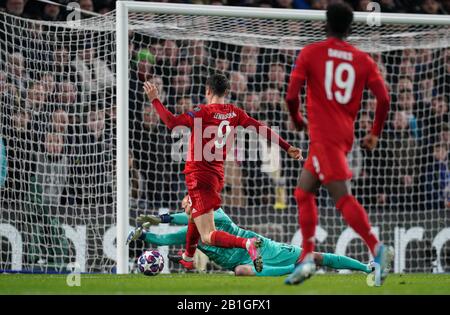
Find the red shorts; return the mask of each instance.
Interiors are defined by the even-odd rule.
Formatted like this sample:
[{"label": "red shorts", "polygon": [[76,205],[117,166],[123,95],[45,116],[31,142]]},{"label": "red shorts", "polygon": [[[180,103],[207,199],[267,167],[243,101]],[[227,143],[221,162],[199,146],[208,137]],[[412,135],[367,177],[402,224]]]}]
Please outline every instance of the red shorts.
[{"label": "red shorts", "polygon": [[218,175],[210,173],[191,173],[186,175],[186,183],[188,191],[192,204],[192,218],[195,218],[212,210],[218,209],[221,205],[221,192],[224,185],[223,179]]},{"label": "red shorts", "polygon": [[343,150],[333,145],[316,143],[310,145],[308,157],[303,167],[313,174],[324,184],[334,181],[344,181],[352,178],[352,173],[347,162],[347,153]]}]

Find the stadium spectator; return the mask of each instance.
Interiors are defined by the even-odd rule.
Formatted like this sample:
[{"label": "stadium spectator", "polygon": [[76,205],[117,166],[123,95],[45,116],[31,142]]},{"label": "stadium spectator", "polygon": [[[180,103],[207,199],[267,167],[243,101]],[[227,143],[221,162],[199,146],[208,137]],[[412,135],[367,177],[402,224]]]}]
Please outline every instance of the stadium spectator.
[{"label": "stadium spectator", "polygon": [[417,101],[418,101],[425,104],[430,104],[432,99],[436,92],[435,88],[434,87],[434,81],[431,75],[429,75],[429,76],[420,81],[418,85]]},{"label": "stadium spectator", "polygon": [[81,78],[78,78],[76,74],[76,69],[71,61],[69,52],[66,47],[60,45],[56,45],[52,58],[53,58],[52,63],[49,70],[53,72],[55,76],[55,80],[59,82],[67,80],[73,82],[79,82]]},{"label": "stadium spectator", "polygon": [[245,95],[243,102],[243,109],[251,116],[256,119],[259,119],[259,114],[261,110],[261,99],[258,93],[254,92],[250,92],[246,94]]},{"label": "stadium spectator", "polygon": [[279,90],[275,88],[270,87],[262,92],[261,101],[262,108],[263,112],[266,117],[266,122],[270,125],[282,121],[288,121],[287,116],[285,120],[281,120],[283,113],[284,107],[285,106],[281,104],[284,103],[282,96]]},{"label": "stadium spectator", "polygon": [[249,58],[248,61],[244,63],[242,61],[239,65],[239,72],[240,72],[246,76],[248,89],[252,91],[259,90],[258,86],[260,85],[263,77],[262,76],[258,70],[258,67],[256,58]]},{"label": "stadium spectator", "polygon": [[[243,183],[242,170],[240,165],[234,161],[224,161],[224,170],[225,176],[224,178],[225,182],[222,193],[223,202],[228,206],[233,207],[245,207],[247,204],[247,198],[244,191],[242,183]],[[231,152],[227,154],[234,154]]]},{"label": "stadium spectator", "polygon": [[179,60],[179,63],[177,68],[178,72],[178,74],[187,75],[191,75],[193,67],[192,64],[192,60],[193,59],[184,57]]},{"label": "stadium spectator", "polygon": [[433,120],[433,125],[436,126],[447,124],[448,126],[449,120],[449,109],[448,100],[443,96],[437,96],[432,99],[431,104],[431,120]]},{"label": "stadium spectator", "polygon": [[72,125],[74,125],[81,122],[81,118],[80,114],[85,110],[81,108],[82,104],[79,101],[78,93],[76,85],[74,83],[67,81],[63,81],[58,84],[58,88],[57,90],[55,108],[64,109],[69,115],[69,120]]},{"label": "stadium spectator", "polygon": [[413,85],[412,81],[410,77],[401,77],[397,84],[397,103],[396,105],[399,110],[403,111],[407,115],[409,126],[409,130],[413,136],[417,139],[420,135],[418,128],[418,124],[417,119],[414,113],[416,109],[414,107],[415,102]]},{"label": "stadium spectator", "polygon": [[82,91],[86,93],[93,93],[103,91],[108,88],[112,88],[115,82],[114,75],[105,61],[96,56],[96,51],[91,42],[90,41],[81,43],[76,58],[70,63],[76,70],[77,74],[81,81]]},{"label": "stadium spectator", "polygon": [[144,106],[142,112],[137,116],[139,120],[134,121],[133,128],[130,129],[131,146],[137,166],[143,176],[145,183],[146,199],[152,209],[172,206],[177,197],[179,192],[186,191],[182,188],[172,186],[180,180],[174,177],[179,176],[177,169],[177,165],[172,163],[172,158],[167,158],[171,151],[172,139],[167,129],[158,122],[158,118],[152,106]]},{"label": "stadium spectator", "polygon": [[110,142],[105,138],[109,135],[105,131],[105,110],[96,108],[92,108],[86,115],[82,126],[83,130],[78,131],[72,150],[71,155],[75,158],[72,162],[72,169],[71,173],[72,177],[71,187],[72,191],[71,196],[75,197],[74,202],[79,205],[106,205],[111,203],[112,184],[111,180],[107,175],[111,170],[112,148],[106,145]]},{"label": "stadium spectator", "polygon": [[6,145],[8,161],[8,175],[6,185],[6,194],[5,199],[11,203],[19,202],[25,198],[30,181],[30,177],[34,173],[36,165],[34,152],[37,152],[36,142],[29,140],[33,138],[33,134],[29,112],[23,109],[18,109],[11,113],[11,119],[6,121],[6,124],[2,124],[2,135]]},{"label": "stadium spectator", "polygon": [[140,82],[144,82],[149,79],[153,76],[155,72],[153,67],[154,61],[153,63],[152,59],[149,54],[145,53],[145,50],[142,50],[138,52],[137,57],[137,64],[136,66],[137,78]]},{"label": "stadium spectator", "polygon": [[244,75],[240,72],[236,71],[232,71],[230,74],[230,95],[229,93],[230,102],[235,103],[238,105],[242,105],[242,102],[247,92],[247,79],[245,75]]},{"label": "stadium spectator", "polygon": [[178,115],[188,112],[193,106],[193,105],[192,101],[190,97],[182,97],[178,99],[175,109],[175,113]]},{"label": "stadium spectator", "polygon": [[32,128],[35,133],[37,137],[41,137],[45,133],[47,129],[48,117],[48,111],[44,86],[39,83],[34,83],[28,90],[26,95],[25,108],[29,111],[32,124]]},{"label": "stadium spectator", "polygon": [[178,62],[179,50],[179,49],[175,41],[171,40],[165,40],[163,47],[164,55],[164,66],[169,67],[176,67]]},{"label": "stadium spectator", "polygon": [[191,77],[187,75],[177,75],[172,77],[169,94],[168,99],[168,104],[172,105],[173,107],[176,103],[176,100],[180,97],[188,96],[190,94],[191,88]]},{"label": "stadium spectator", "polygon": [[393,117],[386,136],[386,155],[385,164],[381,169],[380,174],[384,181],[384,191],[390,203],[399,210],[408,210],[407,204],[413,203],[414,190],[418,182],[419,171],[416,167],[416,161],[418,152],[416,142],[411,135],[407,112],[401,110],[393,112]]},{"label": "stadium spectator", "polygon": [[56,88],[56,84],[55,79],[53,73],[49,72],[48,72],[41,74],[39,83],[43,86],[45,95],[46,102],[48,103],[48,108],[51,108],[55,102]]},{"label": "stadium spectator", "polygon": [[443,14],[450,15],[450,0],[442,0],[441,3]]},{"label": "stadium spectator", "polygon": [[137,164],[134,158],[132,151],[129,151],[128,160],[129,173],[130,181],[130,198],[131,196],[130,205],[132,207],[136,207],[139,203],[139,201],[144,197],[145,199],[144,180],[138,168],[137,169]]},{"label": "stadium spectator", "polygon": [[240,57],[240,62],[242,63],[246,63],[250,61],[251,60],[257,61],[260,49],[258,47],[254,46],[250,46],[246,45],[248,46],[244,46],[241,48]]},{"label": "stadium spectator", "polygon": [[311,0],[311,9],[320,10],[326,10],[328,3],[328,1],[326,0]]},{"label": "stadium spectator", "polygon": [[45,136],[43,147],[43,150],[37,153],[37,159],[36,180],[37,184],[41,186],[42,190],[42,202],[44,206],[52,206],[56,207],[60,205],[63,195],[66,191],[67,180],[69,172],[69,165],[67,156],[64,149],[65,147],[63,134],[48,132]]},{"label": "stadium spectator", "polygon": [[274,6],[272,6],[276,8],[293,9],[294,7],[294,1],[292,0],[275,0],[274,2]]},{"label": "stadium spectator", "polygon": [[368,11],[370,0],[359,0],[355,6],[355,11]]},{"label": "stadium spectator", "polygon": [[[79,0],[80,9],[87,12],[94,12],[94,4],[92,0]],[[82,12],[81,15],[82,18],[89,18],[93,16],[91,14]]]},{"label": "stadium spectator", "polygon": [[19,17],[23,15],[26,2],[24,1],[26,0],[7,0],[6,3],[6,12],[8,13]]},{"label": "stadium spectator", "polygon": [[167,94],[164,88],[162,77],[154,75],[149,81],[153,84],[154,84],[158,87],[158,91],[160,96],[160,100],[163,101],[163,100],[165,101],[167,97]]},{"label": "stadium spectator", "polygon": [[9,54],[7,60],[6,71],[9,75],[10,80],[18,89],[20,93],[24,93],[28,89],[28,85],[31,79],[27,70],[25,67],[25,59],[23,55],[19,52],[14,52]]},{"label": "stadium spectator", "polygon": [[265,82],[267,88],[271,88],[279,90],[282,94],[284,94],[286,87],[286,72],[284,67],[283,64],[277,63],[273,63],[269,65],[269,70],[267,75],[267,79]]},{"label": "stadium spectator", "polygon": [[157,42],[149,46],[150,53],[151,52],[155,57],[155,63],[161,66],[164,62],[164,49],[162,45],[158,42]]},{"label": "stadium spectator", "polygon": [[419,13],[432,14],[442,14],[444,13],[439,2],[435,0],[423,0],[421,6],[421,12]]},{"label": "stadium spectator", "polygon": [[215,70],[222,73],[228,77],[229,77],[230,63],[230,62],[228,59],[219,57],[215,59]]},{"label": "stadium spectator", "polygon": [[449,150],[448,143],[438,143],[433,146],[433,151],[432,160],[427,163],[427,169],[425,177],[425,188],[426,195],[425,202],[428,210],[433,210],[443,209],[446,207],[448,208],[450,204],[450,172],[448,156],[449,156]]},{"label": "stadium spectator", "polygon": [[60,109],[56,110],[52,113],[52,131],[56,134],[66,135],[68,131],[69,121],[68,115],[64,110]]},{"label": "stadium spectator", "polygon": [[415,67],[414,65],[409,58],[403,58],[399,66],[398,65],[399,68],[398,75],[402,77],[406,77],[410,79],[412,82],[415,78]]},{"label": "stadium spectator", "polygon": [[204,101],[198,95],[204,95],[205,92],[204,87],[206,79],[209,75],[210,61],[210,57],[206,48],[205,42],[202,40],[194,40],[192,41],[188,41],[188,51],[187,55],[189,59],[192,64],[192,92],[195,97],[195,102],[200,102]]},{"label": "stadium spectator", "polygon": [[49,3],[45,3],[44,5],[42,19],[48,21],[60,21],[61,19],[60,12],[61,14],[60,6],[55,4]]},{"label": "stadium spectator", "polygon": [[380,3],[381,11],[384,12],[394,13],[395,12],[399,12],[400,10],[397,5],[396,1],[392,0],[381,0]]},{"label": "stadium spectator", "polygon": [[[383,186],[382,179],[379,175],[381,163],[380,155],[380,151],[376,151],[360,150],[361,156],[360,174],[354,174],[355,178],[355,195],[360,199],[363,204],[369,207],[377,204],[379,200],[383,200],[383,192],[380,188]],[[374,111],[368,111],[366,106],[366,111],[361,112],[356,128],[356,139],[354,146],[359,146],[361,142],[360,142],[367,133],[371,131],[372,125],[374,118]],[[376,104],[375,100],[371,99],[372,102]]]}]

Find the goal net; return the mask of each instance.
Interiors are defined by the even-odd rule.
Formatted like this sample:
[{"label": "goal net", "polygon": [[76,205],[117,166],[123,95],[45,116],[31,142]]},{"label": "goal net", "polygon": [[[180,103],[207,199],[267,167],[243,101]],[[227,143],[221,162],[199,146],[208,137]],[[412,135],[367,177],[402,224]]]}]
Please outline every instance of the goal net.
[{"label": "goal net", "polygon": [[[36,272],[58,272],[66,270],[68,262],[76,262],[82,272],[114,272],[116,261],[116,164],[117,92],[122,86],[116,86],[116,17],[114,12],[108,15],[67,23],[53,23],[25,20],[4,14],[0,14],[0,123],[0,138],[5,148],[6,176],[0,179],[0,224],[1,252],[0,269]],[[302,19],[238,17],[214,15],[189,15],[145,13],[149,9],[128,13],[128,102],[118,106],[128,106],[129,124],[129,225],[134,227],[136,215],[179,212],[181,199],[187,192],[183,176],[185,133],[174,133],[164,126],[143,93],[143,82],[149,80],[158,85],[162,102],[175,114],[180,114],[205,101],[205,79],[219,70],[230,78],[231,85],[229,101],[244,109],[252,116],[279,130],[290,143],[303,149],[305,158],[308,150],[308,135],[294,131],[284,100],[288,79],[298,53],[305,45],[325,38],[324,21],[306,13]],[[362,108],[356,124],[354,147],[348,158],[353,172],[352,191],[367,209],[372,223],[381,239],[396,249],[395,272],[441,272],[450,270],[450,175],[449,164],[450,30],[448,25],[433,25],[432,18],[429,24],[413,23],[369,25],[364,21],[354,22],[350,42],[371,54],[389,85],[392,100],[390,113],[378,148],[370,154],[359,147],[360,140],[371,129],[376,103],[369,92],[364,93]],[[225,184],[222,194],[223,208],[238,225],[279,241],[299,245],[301,241],[293,192],[302,163],[290,160],[285,153],[256,137],[245,137],[245,154],[225,162]],[[365,262],[370,259],[364,244],[346,224],[325,191],[321,190],[318,197],[319,225],[317,232],[317,251],[345,254]],[[129,248],[130,266],[144,248],[143,242],[133,242]],[[152,230],[158,234],[176,231],[176,227],[163,225]],[[180,249],[176,247],[160,248],[163,253]],[[304,113],[305,93],[301,93],[302,109]]]}]

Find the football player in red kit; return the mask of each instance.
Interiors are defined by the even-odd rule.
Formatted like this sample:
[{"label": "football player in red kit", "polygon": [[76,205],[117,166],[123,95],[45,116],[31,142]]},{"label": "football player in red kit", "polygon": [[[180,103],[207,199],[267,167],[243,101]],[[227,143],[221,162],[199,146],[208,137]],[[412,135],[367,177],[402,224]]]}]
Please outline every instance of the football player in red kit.
[{"label": "football player in red kit", "polygon": [[221,193],[224,183],[224,169],[223,164],[226,157],[227,148],[233,143],[237,126],[256,128],[257,132],[278,145],[287,152],[290,157],[297,159],[301,159],[301,151],[289,144],[269,128],[246,114],[243,110],[231,104],[225,103],[225,97],[230,88],[228,80],[224,75],[214,74],[207,79],[206,86],[206,97],[208,104],[198,106],[186,113],[176,116],[166,109],[158,98],[158,91],[156,87],[147,81],[144,85],[144,89],[162,121],[171,129],[177,126],[185,126],[191,128],[191,135],[187,159],[184,172],[188,191],[192,204],[191,216],[194,222],[189,222],[186,238],[186,248],[179,262],[187,269],[193,269],[193,257],[200,237],[204,244],[218,247],[231,248],[243,248],[247,250],[258,272],[262,271],[262,260],[259,251],[261,240],[257,238],[245,238],[215,229],[213,211],[221,207]]},{"label": "football player in red kit", "polygon": [[[353,12],[350,6],[345,3],[335,3],[327,7],[327,40],[309,44],[301,50],[291,75],[286,100],[292,119],[298,131],[308,127],[310,141],[309,153],[300,176],[295,195],[299,213],[299,222],[303,239],[302,244],[303,251],[296,269],[286,280],[286,284],[298,284],[312,276],[316,270],[311,256],[315,245],[315,230],[318,220],[317,215],[316,194],[321,184],[326,188],[349,226],[360,235],[367,245],[374,258],[375,263],[380,267],[375,274],[375,285],[380,285],[388,273],[393,256],[393,249],[382,244],[372,231],[366,211],[350,192],[348,182],[352,175],[347,162],[346,157],[352,146],[354,138],[354,123],[361,104],[362,93],[367,86],[378,100],[372,131],[363,138],[362,146],[368,150],[373,150],[376,146],[389,110],[390,98],[384,81],[376,64],[368,54],[354,47],[344,40],[350,32],[353,19]],[[306,108],[308,121],[304,120],[299,111],[299,93],[306,81],[307,87],[307,101]]]}]

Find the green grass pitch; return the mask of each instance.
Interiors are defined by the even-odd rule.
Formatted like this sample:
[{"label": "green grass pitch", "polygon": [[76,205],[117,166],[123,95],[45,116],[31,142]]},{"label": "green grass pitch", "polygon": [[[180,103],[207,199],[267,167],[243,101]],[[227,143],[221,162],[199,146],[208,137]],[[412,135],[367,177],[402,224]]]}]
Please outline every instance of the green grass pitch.
[{"label": "green grass pitch", "polygon": [[373,294],[450,294],[450,275],[415,274],[397,275],[390,275],[382,287],[369,287],[366,283],[366,276],[362,274],[350,274],[346,275],[332,274],[317,275],[301,285],[295,286],[288,286],[283,283],[285,277],[235,277],[231,275],[217,274],[182,274],[160,275],[153,277],[147,277],[139,274],[125,275],[82,274],[79,287],[71,287],[66,284],[66,275],[0,274],[0,294],[177,294],[212,294],[216,295],[223,294],[239,295],[246,294]]}]

